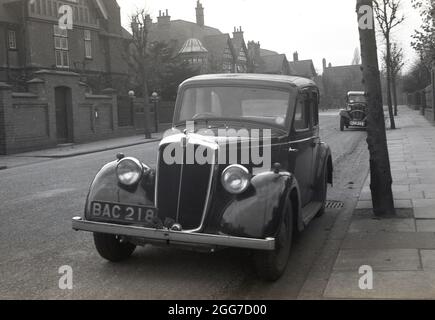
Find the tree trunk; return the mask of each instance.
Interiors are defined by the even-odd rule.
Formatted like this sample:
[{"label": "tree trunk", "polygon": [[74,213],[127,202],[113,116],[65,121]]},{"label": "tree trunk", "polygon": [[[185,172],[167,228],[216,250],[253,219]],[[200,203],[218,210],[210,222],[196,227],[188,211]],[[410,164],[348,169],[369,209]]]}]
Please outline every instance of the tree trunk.
[{"label": "tree trunk", "polygon": [[392,80],[392,89],[393,93],[394,109],[394,116],[398,116],[398,109],[397,92],[397,79],[395,75],[393,75]]},{"label": "tree trunk", "polygon": [[[370,155],[371,190],[374,214],[378,216],[388,216],[395,215],[395,211],[392,190],[392,180],[387,143],[383,106],[381,82],[379,68],[377,50],[376,37],[373,22],[373,28],[359,28],[361,47],[363,78],[368,101],[368,114],[367,139]],[[362,17],[365,10],[360,10],[361,6],[369,6],[373,13],[373,5],[372,0],[357,0],[358,22]]]},{"label": "tree trunk", "polygon": [[387,99],[388,109],[390,120],[390,124],[391,129],[396,129],[395,121],[394,117],[393,108],[392,96],[391,87],[391,77],[391,48],[390,37],[391,36],[387,35],[385,36],[386,40],[386,52],[387,58],[386,56],[387,62],[386,66],[387,68]]}]

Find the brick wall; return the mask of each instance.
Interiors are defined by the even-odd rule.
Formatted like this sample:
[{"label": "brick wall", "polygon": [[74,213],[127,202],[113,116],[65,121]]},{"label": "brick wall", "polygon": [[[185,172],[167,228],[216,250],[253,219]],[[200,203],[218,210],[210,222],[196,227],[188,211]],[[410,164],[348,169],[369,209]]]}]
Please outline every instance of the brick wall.
[{"label": "brick wall", "polygon": [[8,154],[56,146],[59,142],[56,119],[56,103],[55,90],[60,86],[69,90],[70,96],[68,103],[68,142],[80,143],[136,134],[134,127],[118,127],[118,105],[116,92],[112,89],[103,90],[102,94],[94,95],[86,93],[87,88],[79,80],[79,75],[69,72],[59,72],[43,70],[35,73],[36,78],[28,82],[29,92],[23,93],[14,93],[9,85],[0,83],[0,154]]}]

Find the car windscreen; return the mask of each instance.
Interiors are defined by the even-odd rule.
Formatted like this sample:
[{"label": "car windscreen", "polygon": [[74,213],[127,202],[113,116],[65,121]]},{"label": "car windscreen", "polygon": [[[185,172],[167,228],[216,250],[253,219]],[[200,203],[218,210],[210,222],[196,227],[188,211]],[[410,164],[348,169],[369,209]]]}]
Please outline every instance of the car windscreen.
[{"label": "car windscreen", "polygon": [[176,113],[175,123],[179,123],[198,119],[217,120],[221,119],[248,120],[283,127],[286,125],[289,106],[294,106],[295,102],[296,94],[285,90],[263,88],[226,86],[212,87],[203,87],[189,88],[184,91],[181,102]]},{"label": "car windscreen", "polygon": [[349,103],[366,103],[366,97],[363,95],[349,95]]}]

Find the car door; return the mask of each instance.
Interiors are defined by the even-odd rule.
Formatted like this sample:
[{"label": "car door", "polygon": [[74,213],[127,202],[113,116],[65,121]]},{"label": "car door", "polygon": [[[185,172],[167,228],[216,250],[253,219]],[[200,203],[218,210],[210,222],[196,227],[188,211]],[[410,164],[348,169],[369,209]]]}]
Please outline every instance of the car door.
[{"label": "car door", "polygon": [[294,114],[291,132],[289,154],[289,161],[290,167],[298,182],[300,190],[302,206],[306,206],[311,200],[313,192],[312,185],[312,181],[313,177],[312,173],[313,161],[313,136],[311,120],[310,101],[306,94],[300,94],[297,101]]},{"label": "car door", "polygon": [[317,178],[315,175],[318,170],[319,166],[323,164],[320,163],[320,151],[321,143],[320,136],[319,113],[319,96],[318,92],[313,90],[310,94],[310,109],[312,128],[312,146],[313,150],[312,171],[312,180],[311,182],[314,190],[316,187]]}]

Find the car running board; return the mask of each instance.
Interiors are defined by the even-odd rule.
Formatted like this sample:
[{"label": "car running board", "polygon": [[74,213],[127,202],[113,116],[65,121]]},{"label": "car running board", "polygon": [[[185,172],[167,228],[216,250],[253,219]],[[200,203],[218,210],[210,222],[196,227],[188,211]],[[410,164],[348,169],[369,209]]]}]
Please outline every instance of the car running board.
[{"label": "car running board", "polygon": [[312,202],[310,203],[302,209],[302,214],[304,226],[307,226],[312,219],[316,216],[322,207],[323,203],[321,202]]}]

